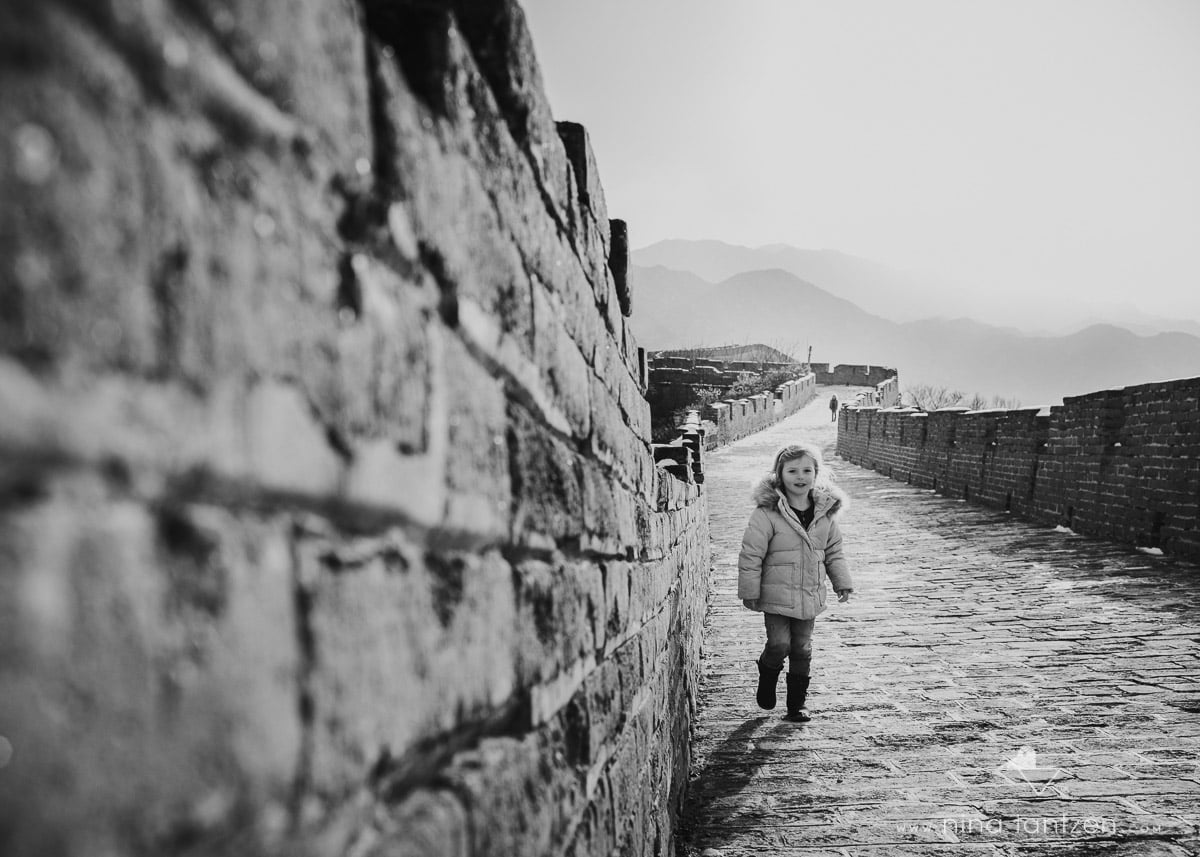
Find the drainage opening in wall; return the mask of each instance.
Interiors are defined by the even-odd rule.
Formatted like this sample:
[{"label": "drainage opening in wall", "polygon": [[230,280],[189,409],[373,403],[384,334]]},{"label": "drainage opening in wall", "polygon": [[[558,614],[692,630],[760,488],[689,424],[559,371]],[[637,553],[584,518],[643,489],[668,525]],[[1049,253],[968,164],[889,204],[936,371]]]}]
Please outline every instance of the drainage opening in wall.
[{"label": "drainage opening in wall", "polygon": [[1162,530],[1165,524],[1165,515],[1160,512],[1156,512],[1153,517],[1151,535],[1151,546],[1161,548],[1162,546]]},{"label": "drainage opening in wall", "polygon": [[1012,492],[1010,491],[1006,493],[1005,505],[1004,508],[1006,512],[1011,511],[1012,505]]}]

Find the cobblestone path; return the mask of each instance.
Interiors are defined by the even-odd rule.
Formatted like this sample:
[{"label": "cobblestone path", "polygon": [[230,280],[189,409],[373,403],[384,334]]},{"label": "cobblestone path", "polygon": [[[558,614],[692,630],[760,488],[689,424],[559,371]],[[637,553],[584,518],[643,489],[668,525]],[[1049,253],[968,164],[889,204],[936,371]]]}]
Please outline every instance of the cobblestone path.
[{"label": "cobblestone path", "polygon": [[[996,856],[1200,855],[1200,568],[1029,523],[904,485],[835,458],[826,389],[817,401],[779,425],[709,455],[706,468],[714,562],[692,780],[679,838],[682,855],[898,855]],[[747,494],[779,446],[800,436],[816,441],[852,504],[841,521],[857,589],[850,604],[831,603],[816,625],[809,725],[782,721],[782,707],[767,713],[754,706],[755,664],[763,639],[761,616],[744,609],[736,597],[736,557],[750,508]]]}]

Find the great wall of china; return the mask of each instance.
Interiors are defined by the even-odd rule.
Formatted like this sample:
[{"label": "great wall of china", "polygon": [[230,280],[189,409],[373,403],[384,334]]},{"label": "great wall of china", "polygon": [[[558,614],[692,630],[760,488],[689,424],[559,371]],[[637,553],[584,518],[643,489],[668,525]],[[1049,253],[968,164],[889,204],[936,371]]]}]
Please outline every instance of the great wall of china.
[{"label": "great wall of china", "polygon": [[552,118],[521,9],[515,2],[190,2],[8,5],[0,29],[0,108],[15,166],[0,173],[0,381],[1,731],[13,754],[0,776],[0,850],[7,855],[223,853],[234,855],[667,853],[686,772],[708,563],[704,493],[657,467],[649,443],[643,357],[630,335],[625,224],[610,220],[585,129]]},{"label": "great wall of china", "polygon": [[927,413],[865,406],[841,411],[837,447],[840,457],[906,482],[956,497],[1011,511],[1027,518],[1090,535],[1195,559],[1200,556],[1200,378],[1140,385],[1068,398],[1045,414],[1038,409],[971,411],[959,407]]},{"label": "great wall of china", "polygon": [[1200,439],[1194,380],[1080,398],[1054,414],[933,414],[922,420],[899,410],[895,370],[819,365],[773,393],[718,404],[675,445],[651,446],[645,357],[628,330],[635,307],[625,223],[610,219],[585,129],[552,117],[519,4],[511,0],[260,4],[249,0],[51,1],[9,6],[0,26],[0,110],[11,153],[0,178],[0,664],[0,733],[12,752],[0,774],[0,851],[6,854],[435,855],[670,855],[687,774],[710,561],[702,447],[741,437],[800,409],[825,383],[875,386],[877,401],[841,411],[838,449],[846,458],[954,493],[1065,521],[1077,529],[1195,554],[1197,471],[1161,433]]}]

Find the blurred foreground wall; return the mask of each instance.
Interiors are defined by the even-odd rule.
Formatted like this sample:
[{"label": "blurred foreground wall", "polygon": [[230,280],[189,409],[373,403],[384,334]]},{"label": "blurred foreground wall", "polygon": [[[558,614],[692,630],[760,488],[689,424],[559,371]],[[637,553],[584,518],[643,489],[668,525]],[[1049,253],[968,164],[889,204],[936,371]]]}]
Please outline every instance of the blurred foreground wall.
[{"label": "blurred foreground wall", "polygon": [[16,855],[499,855],[672,853],[671,820],[685,777],[708,561],[703,491],[656,468],[650,445],[643,358],[630,336],[625,225],[609,218],[584,128],[552,120],[519,6],[502,0],[292,0],[0,0],[0,854]]}]

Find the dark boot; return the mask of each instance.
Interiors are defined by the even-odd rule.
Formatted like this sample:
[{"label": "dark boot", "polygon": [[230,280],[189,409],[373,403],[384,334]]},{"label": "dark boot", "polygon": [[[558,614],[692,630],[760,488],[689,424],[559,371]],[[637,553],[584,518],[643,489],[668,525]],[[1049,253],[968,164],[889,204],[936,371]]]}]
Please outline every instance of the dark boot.
[{"label": "dark boot", "polygon": [[759,707],[768,710],[775,708],[777,702],[776,693],[777,681],[783,666],[772,669],[765,667],[760,660],[757,664],[759,671],[759,680],[756,698]]},{"label": "dark boot", "polygon": [[805,707],[806,696],[810,681],[810,676],[788,673],[786,677],[787,693],[786,701],[787,709],[786,719],[793,722],[808,722],[811,718]]}]

